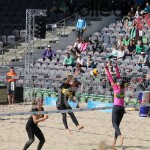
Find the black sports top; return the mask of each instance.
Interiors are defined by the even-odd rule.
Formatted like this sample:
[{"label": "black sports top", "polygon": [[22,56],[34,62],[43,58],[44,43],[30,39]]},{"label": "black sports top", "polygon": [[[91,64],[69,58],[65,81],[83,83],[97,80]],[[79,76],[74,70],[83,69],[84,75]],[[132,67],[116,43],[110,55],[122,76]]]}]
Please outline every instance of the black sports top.
[{"label": "black sports top", "polygon": [[[27,125],[36,125],[38,124],[34,123],[32,115],[31,115],[27,123]],[[34,107],[34,109],[33,107],[31,111],[34,112],[39,111],[37,107]],[[40,118],[44,117],[44,114],[40,114],[36,116],[38,116],[38,118]],[[44,109],[45,108],[41,107],[42,111],[44,111]]]}]

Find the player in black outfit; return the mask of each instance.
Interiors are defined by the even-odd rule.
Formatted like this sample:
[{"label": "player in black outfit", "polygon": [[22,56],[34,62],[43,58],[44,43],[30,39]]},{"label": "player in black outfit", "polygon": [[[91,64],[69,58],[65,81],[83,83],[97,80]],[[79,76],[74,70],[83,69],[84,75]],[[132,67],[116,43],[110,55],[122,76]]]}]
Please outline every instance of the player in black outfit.
[{"label": "player in black outfit", "polygon": [[[44,136],[42,132],[38,126],[37,124],[42,121],[46,120],[48,117],[48,115],[31,115],[26,125],[26,129],[29,139],[29,140],[25,145],[23,149],[24,150],[28,149],[31,144],[33,143],[35,138],[34,139],[34,135],[38,138],[40,142],[39,143],[37,149],[37,150],[41,150],[42,147],[45,142],[45,140]],[[43,105],[43,101],[41,100],[36,101],[34,104],[36,104],[36,106],[32,108],[32,110],[33,112],[38,111],[44,111],[44,108],[42,107]]]},{"label": "player in black outfit", "polygon": [[[74,88],[72,87],[76,87],[78,86],[74,86],[76,81],[73,79],[68,79],[61,85],[60,90],[62,91],[59,91],[58,98],[57,103],[56,101],[56,106],[58,110],[63,110],[72,109],[69,104],[68,102],[68,98],[69,100],[73,99],[74,95],[75,97],[75,91],[71,90]],[[81,124],[80,126],[73,112],[69,112],[68,114],[69,114],[72,120],[77,127],[78,129],[79,130],[85,127],[81,126]],[[69,134],[72,134],[69,129],[68,127],[67,120],[67,115],[66,113],[62,113],[62,117],[63,123],[66,129]]]}]

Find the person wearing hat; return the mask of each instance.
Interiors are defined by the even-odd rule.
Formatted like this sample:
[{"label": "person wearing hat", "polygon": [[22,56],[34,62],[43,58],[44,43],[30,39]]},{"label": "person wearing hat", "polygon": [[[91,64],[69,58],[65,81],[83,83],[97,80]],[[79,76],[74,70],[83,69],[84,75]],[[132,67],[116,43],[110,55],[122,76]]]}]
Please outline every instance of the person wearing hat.
[{"label": "person wearing hat", "polygon": [[97,77],[98,75],[99,74],[97,69],[96,68],[90,71],[90,76],[93,77]]},{"label": "person wearing hat", "polygon": [[9,105],[11,105],[11,102],[13,105],[14,101],[14,97],[15,89],[16,79],[13,79],[13,77],[17,76],[16,71],[15,73],[14,68],[12,65],[9,70],[9,72],[7,72],[6,76],[6,80],[8,83],[7,88],[7,92]]},{"label": "person wearing hat", "polygon": [[56,57],[56,53],[52,50],[50,45],[48,45],[48,48],[44,51],[43,56],[43,60],[44,62],[47,57],[50,61],[52,61],[52,58],[55,57]]},{"label": "person wearing hat", "polygon": [[141,52],[141,56],[140,54],[138,61],[138,65],[141,66],[142,69],[142,66],[150,66],[150,62],[148,60],[148,55],[147,57],[145,52]]}]

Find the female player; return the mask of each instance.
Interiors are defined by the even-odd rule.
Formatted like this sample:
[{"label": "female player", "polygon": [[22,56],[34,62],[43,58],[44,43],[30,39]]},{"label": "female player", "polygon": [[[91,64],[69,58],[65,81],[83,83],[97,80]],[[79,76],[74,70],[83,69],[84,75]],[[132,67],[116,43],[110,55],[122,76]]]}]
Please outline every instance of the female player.
[{"label": "female player", "polygon": [[[34,142],[34,135],[38,138],[40,142],[39,143],[37,149],[37,150],[41,150],[42,147],[45,142],[45,140],[44,136],[42,132],[38,126],[38,123],[43,121],[47,119],[48,119],[48,115],[31,115],[26,125],[26,129],[29,139],[29,140],[25,145],[23,149],[24,150],[28,149],[30,145]],[[38,100],[34,102],[34,106],[35,104],[36,106],[32,108],[32,112],[40,111],[44,111],[44,108],[42,107],[43,105],[43,100]]]},{"label": "female player", "polygon": [[112,123],[115,130],[115,134],[114,141],[112,145],[112,148],[114,148],[117,140],[118,135],[119,136],[121,141],[121,145],[122,147],[124,137],[123,136],[121,133],[119,126],[124,114],[125,108],[124,110],[124,105],[125,89],[125,83],[123,79],[122,81],[117,65],[115,66],[116,72],[116,73],[118,80],[117,78],[117,83],[114,83],[114,81],[111,74],[110,73],[109,68],[108,70],[108,66],[105,66],[105,70],[109,80],[112,86],[114,94],[114,104],[112,114]]},{"label": "female player", "polygon": [[[56,103],[56,106],[58,110],[62,110],[73,109],[70,106],[68,102],[68,98],[69,100],[73,100],[73,98],[75,95],[75,91],[73,91],[73,89],[78,87],[79,86],[79,82],[71,78],[69,78],[61,85],[60,90],[58,97],[58,99]],[[78,130],[80,130],[85,127],[82,126],[80,125],[79,124],[73,112],[69,112],[68,114],[69,114],[72,120],[77,127]],[[72,134],[68,127],[67,120],[67,115],[66,113],[62,113],[62,117],[63,123],[66,129],[68,134]]]}]

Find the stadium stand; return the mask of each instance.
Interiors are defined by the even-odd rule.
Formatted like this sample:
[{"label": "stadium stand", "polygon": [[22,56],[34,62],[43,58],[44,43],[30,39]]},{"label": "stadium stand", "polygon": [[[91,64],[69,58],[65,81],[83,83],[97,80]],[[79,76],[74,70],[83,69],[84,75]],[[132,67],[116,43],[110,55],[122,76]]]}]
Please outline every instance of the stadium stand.
[{"label": "stadium stand", "polygon": [[[82,67],[82,69],[86,72],[79,75],[74,75],[78,80],[83,82],[83,93],[78,92],[78,97],[80,97],[80,101],[85,102],[89,99],[111,102],[112,100],[112,90],[109,85],[109,83],[106,79],[106,76],[104,70],[104,65],[108,62],[108,58],[107,60],[101,59],[112,52],[112,47],[114,43],[117,43],[119,37],[125,37],[126,34],[130,38],[130,32],[122,20],[120,20],[110,24],[99,32],[93,33],[88,39],[88,46],[92,47],[91,52],[87,47],[86,51],[81,52],[81,54],[84,59],[86,64],[88,54],[91,54],[97,69],[99,73],[99,76],[94,78],[90,76],[90,71],[93,69]],[[24,99],[32,99],[33,95],[33,88],[36,97],[44,97],[48,95],[52,97],[57,97],[57,89],[61,83],[61,79],[67,75],[65,74],[74,74],[72,66],[67,67],[63,66],[63,62],[66,52],[70,52],[73,58],[77,54],[73,55],[70,50],[70,45],[64,50],[56,50],[56,57],[50,61],[49,59],[44,61],[41,56],[31,68],[31,74],[33,78],[33,82],[29,84],[28,80],[27,75],[24,68],[16,68],[16,72],[20,77],[16,85],[25,87],[24,90]],[[132,90],[132,94],[129,86],[126,97],[136,98],[137,91],[141,90],[144,86],[145,89],[150,89],[150,82],[149,77],[146,76],[150,74],[149,68],[150,66],[150,29],[149,31],[150,23],[150,14],[146,14],[145,16],[138,19],[134,19],[134,23],[138,25],[137,31],[141,29],[143,33],[141,37],[137,37],[143,44],[143,48],[140,53],[134,52],[132,58],[127,56],[125,60],[119,59],[117,61],[121,73],[124,78],[128,84],[132,84]],[[6,43],[13,43],[15,40],[15,38],[23,38],[25,34],[24,27],[25,12],[25,8],[44,8],[48,5],[50,1],[43,3],[39,0],[39,3],[32,1],[30,4],[28,0],[24,1],[14,0],[9,3],[4,2],[4,3],[1,2],[4,7],[1,9],[3,10],[0,15],[3,20],[3,24],[1,24],[2,34],[3,34],[0,38],[2,42],[0,46]],[[149,60],[149,65],[140,67],[137,62],[142,51],[144,52]],[[5,75],[7,69],[0,68],[0,74]],[[116,63],[116,59],[111,58],[112,66]],[[9,21],[8,28],[3,28]],[[8,14],[2,13],[6,11],[9,12]],[[14,24],[19,20],[19,24]],[[13,15],[14,19],[10,20]],[[18,11],[21,13],[14,13]],[[20,20],[19,17],[24,18]],[[12,35],[10,36],[11,33],[10,30],[12,31]],[[94,46],[96,40],[98,41]],[[3,80],[3,84],[6,84]],[[138,103],[135,100],[134,103]],[[114,71],[112,68],[112,72]]]}]

